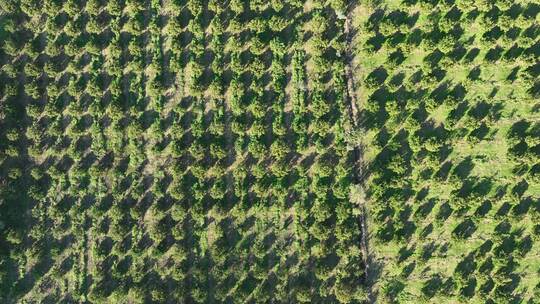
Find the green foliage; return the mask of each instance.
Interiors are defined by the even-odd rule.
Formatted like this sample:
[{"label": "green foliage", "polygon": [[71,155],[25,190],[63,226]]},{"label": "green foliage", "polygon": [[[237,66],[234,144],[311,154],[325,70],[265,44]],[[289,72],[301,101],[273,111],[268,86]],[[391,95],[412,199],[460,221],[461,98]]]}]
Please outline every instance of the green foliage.
[{"label": "green foliage", "polygon": [[[537,32],[538,6],[530,1],[372,1],[351,3],[340,0],[203,1],[199,0],[144,0],[0,1],[0,244],[0,302],[182,303],[261,302],[291,303],[436,302],[534,302],[538,287],[534,265],[540,230],[538,223],[539,163]],[[362,227],[369,223],[369,256],[363,256]]]},{"label": "green foliage", "polygon": [[[536,139],[528,139],[535,108],[533,85],[516,71],[531,68],[526,54],[513,52],[515,40],[506,35],[519,27],[517,20],[532,19],[524,13],[530,2],[519,4],[504,1],[456,1],[455,5],[447,1],[407,1],[397,4],[387,0],[379,3],[361,4],[355,22],[361,24],[357,34],[356,63],[362,70],[356,76],[363,108],[364,146],[369,177],[366,183],[370,213],[373,217],[374,254],[385,261],[376,285],[379,289],[378,302],[491,302],[533,301],[532,293],[535,283],[514,278],[531,278],[535,275],[517,264],[532,262],[528,232],[534,230],[534,221],[525,218],[531,215],[530,202],[538,200],[540,188],[536,184],[529,184],[528,169],[537,162],[538,153],[531,153],[537,143]],[[489,266],[491,258],[480,264],[481,258],[495,255],[506,261],[520,260],[516,265]],[[502,221],[518,225],[522,230],[510,232],[498,225]],[[517,90],[512,83],[517,81],[525,86]],[[514,296],[520,289],[520,299]],[[479,240],[487,242],[479,247]]]}]

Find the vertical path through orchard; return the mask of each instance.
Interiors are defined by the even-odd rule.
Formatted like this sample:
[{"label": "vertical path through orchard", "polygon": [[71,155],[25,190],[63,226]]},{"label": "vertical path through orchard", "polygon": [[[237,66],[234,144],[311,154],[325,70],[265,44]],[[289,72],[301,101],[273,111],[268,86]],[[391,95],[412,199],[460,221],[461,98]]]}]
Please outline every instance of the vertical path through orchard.
[{"label": "vertical path through orchard", "polygon": [[[347,105],[349,117],[353,129],[356,133],[361,130],[361,126],[358,121],[358,106],[360,105],[357,100],[356,83],[354,79],[353,66],[354,55],[353,46],[353,41],[354,35],[352,22],[356,1],[351,1],[348,6],[344,18],[344,33],[346,41],[345,58],[345,74],[347,85]],[[359,224],[361,231],[360,247],[364,264],[365,285],[368,303],[374,303],[373,295],[371,290],[370,273],[370,259],[368,243],[367,211],[365,198],[360,194],[356,201],[359,205],[360,214],[359,217]],[[364,175],[363,156],[363,148],[360,144],[355,142],[353,149],[353,173],[354,183],[358,186],[362,185]]]}]

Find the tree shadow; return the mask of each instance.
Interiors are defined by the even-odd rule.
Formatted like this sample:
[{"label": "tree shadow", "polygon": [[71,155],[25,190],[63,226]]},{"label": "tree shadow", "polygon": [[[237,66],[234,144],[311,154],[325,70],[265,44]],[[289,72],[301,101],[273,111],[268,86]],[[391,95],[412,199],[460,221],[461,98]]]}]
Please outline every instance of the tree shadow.
[{"label": "tree shadow", "polygon": [[483,294],[488,294],[492,291],[495,286],[495,284],[492,278],[488,278],[479,288],[479,292]]},{"label": "tree shadow", "polygon": [[416,267],[416,262],[412,262],[404,266],[399,274],[401,278],[406,278],[413,272]]},{"label": "tree shadow", "polygon": [[431,223],[424,227],[424,228],[420,234],[420,237],[425,238],[430,235],[433,231],[433,224]]},{"label": "tree shadow", "polygon": [[464,58],[464,61],[467,63],[473,62],[475,58],[479,55],[480,51],[480,49],[475,47],[475,48],[470,49],[467,53]]},{"label": "tree shadow", "polygon": [[401,247],[398,253],[398,257],[397,262],[400,263],[404,262],[406,260],[410,257],[412,256],[415,251],[415,245],[411,245],[410,247],[407,246]]},{"label": "tree shadow", "polygon": [[384,67],[380,66],[379,67],[375,69],[366,77],[365,82],[366,85],[371,88],[375,88],[380,86],[384,83],[388,76],[388,73]]},{"label": "tree shadow", "polygon": [[474,167],[474,164],[472,160],[472,157],[469,156],[464,159],[457,165],[454,167],[453,174],[460,178],[460,179],[464,179],[468,177]]},{"label": "tree shadow", "polygon": [[420,257],[423,261],[427,261],[432,257],[434,252],[438,249],[438,247],[434,242],[430,242],[430,243],[424,245],[421,250]]},{"label": "tree shadow", "polygon": [[475,81],[479,79],[481,74],[481,71],[480,66],[475,66],[474,68],[470,70],[469,75],[468,73],[467,78],[473,81]]},{"label": "tree shadow", "polygon": [[473,138],[477,140],[481,140],[485,139],[487,135],[488,135],[490,130],[484,122],[482,122],[480,126],[469,133],[469,138]]},{"label": "tree shadow", "polygon": [[475,211],[475,216],[478,216],[482,217],[486,215],[492,208],[493,207],[491,201],[487,200],[485,200]]},{"label": "tree shadow", "polygon": [[526,136],[526,133],[531,124],[530,122],[524,119],[521,119],[513,124],[507,133],[507,138],[522,138]]},{"label": "tree shadow", "polygon": [[476,278],[470,276],[466,284],[461,290],[460,292],[463,297],[468,298],[473,298],[475,294],[475,290],[477,285],[477,281]]},{"label": "tree shadow", "polygon": [[511,295],[518,286],[521,279],[518,274],[510,274],[509,273],[508,278],[504,284],[495,287],[495,291],[493,292],[503,295],[509,299],[510,299],[510,303],[520,303],[522,298],[518,295]]},{"label": "tree shadow", "polygon": [[429,279],[423,283],[423,285],[421,289],[422,293],[428,298],[432,298],[438,293],[441,288],[443,284],[443,280],[439,274],[433,274],[430,279]]},{"label": "tree shadow", "polygon": [[533,199],[531,197],[527,197],[522,199],[521,199],[518,204],[514,205],[512,208],[512,213],[514,216],[518,216],[526,214],[529,210],[533,203]]},{"label": "tree shadow", "polygon": [[436,216],[437,221],[445,221],[451,215],[453,211],[451,207],[448,202],[446,202],[440,206],[438,212]]},{"label": "tree shadow", "polygon": [[497,46],[497,47],[492,48],[486,53],[485,58],[488,62],[495,62],[501,58],[503,53],[503,49],[502,48]]},{"label": "tree shadow", "polygon": [[428,200],[428,201],[417,208],[414,214],[414,218],[418,220],[421,219],[427,218],[427,217],[431,212],[433,209],[435,205],[436,201],[434,198],[432,198]]},{"label": "tree shadow", "polygon": [[438,171],[434,173],[434,178],[438,180],[443,181],[447,179],[451,170],[452,166],[452,161],[446,161],[440,166]]},{"label": "tree shadow", "polygon": [[477,225],[470,219],[466,219],[458,225],[455,228],[452,232],[452,235],[457,238],[464,239],[471,237],[473,233],[477,230]]},{"label": "tree shadow", "polygon": [[529,187],[529,185],[525,179],[524,179],[517,183],[511,190],[511,194],[516,197],[518,198],[522,197]]},{"label": "tree shadow", "polygon": [[473,273],[475,271],[477,264],[475,260],[474,254],[470,253],[465,257],[465,258],[458,263],[454,271],[454,273],[455,273],[462,277],[466,277]]}]

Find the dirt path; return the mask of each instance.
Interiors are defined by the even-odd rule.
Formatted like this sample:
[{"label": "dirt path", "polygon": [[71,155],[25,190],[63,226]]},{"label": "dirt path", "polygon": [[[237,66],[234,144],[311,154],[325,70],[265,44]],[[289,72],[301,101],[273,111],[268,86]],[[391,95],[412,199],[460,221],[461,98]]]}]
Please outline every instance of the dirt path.
[{"label": "dirt path", "polygon": [[[353,63],[354,57],[352,44],[354,36],[352,22],[354,6],[349,7],[345,17],[344,32],[346,38],[345,65],[345,73],[347,84],[348,109],[350,121],[354,130],[358,130],[362,128],[358,122],[358,109],[359,103],[357,99],[357,89],[355,83],[353,69]],[[366,290],[368,297],[368,303],[374,303],[375,301],[371,288],[370,271],[370,259],[368,241],[367,213],[366,202],[362,196],[357,200],[360,209],[359,224],[361,231],[360,249],[361,247],[363,261],[365,266],[364,273],[366,280]],[[363,148],[357,144],[353,150],[353,157],[354,161],[353,174],[354,181],[356,185],[362,185],[364,173],[363,172]]]},{"label": "dirt path", "polygon": [[81,299],[83,303],[87,302],[88,293],[90,288],[89,274],[88,276],[89,270],[89,263],[92,253],[91,253],[89,244],[90,244],[91,235],[92,219],[88,215],[88,210],[85,210],[83,220],[83,228],[82,251],[83,251],[82,258],[82,271],[81,294]]}]

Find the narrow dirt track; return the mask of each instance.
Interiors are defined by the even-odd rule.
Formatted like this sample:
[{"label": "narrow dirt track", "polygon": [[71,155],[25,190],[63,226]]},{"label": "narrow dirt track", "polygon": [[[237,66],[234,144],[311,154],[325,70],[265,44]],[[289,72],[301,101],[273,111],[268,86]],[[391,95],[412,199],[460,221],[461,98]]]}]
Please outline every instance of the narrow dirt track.
[{"label": "narrow dirt track", "polygon": [[[344,32],[346,40],[345,67],[345,75],[347,82],[347,93],[349,118],[354,130],[362,129],[358,122],[358,104],[353,69],[353,62],[354,56],[352,44],[354,35],[353,31],[352,20],[355,2],[350,4],[345,16]],[[363,261],[365,266],[364,271],[364,275],[366,279],[366,290],[368,297],[368,303],[374,303],[375,301],[371,288],[370,275],[370,261],[368,241],[367,213],[366,202],[362,199],[358,201],[360,210],[359,223],[361,231],[360,250],[361,248]],[[361,185],[363,181],[363,148],[357,144],[353,150],[353,155],[354,165],[353,172],[354,184]]]}]

